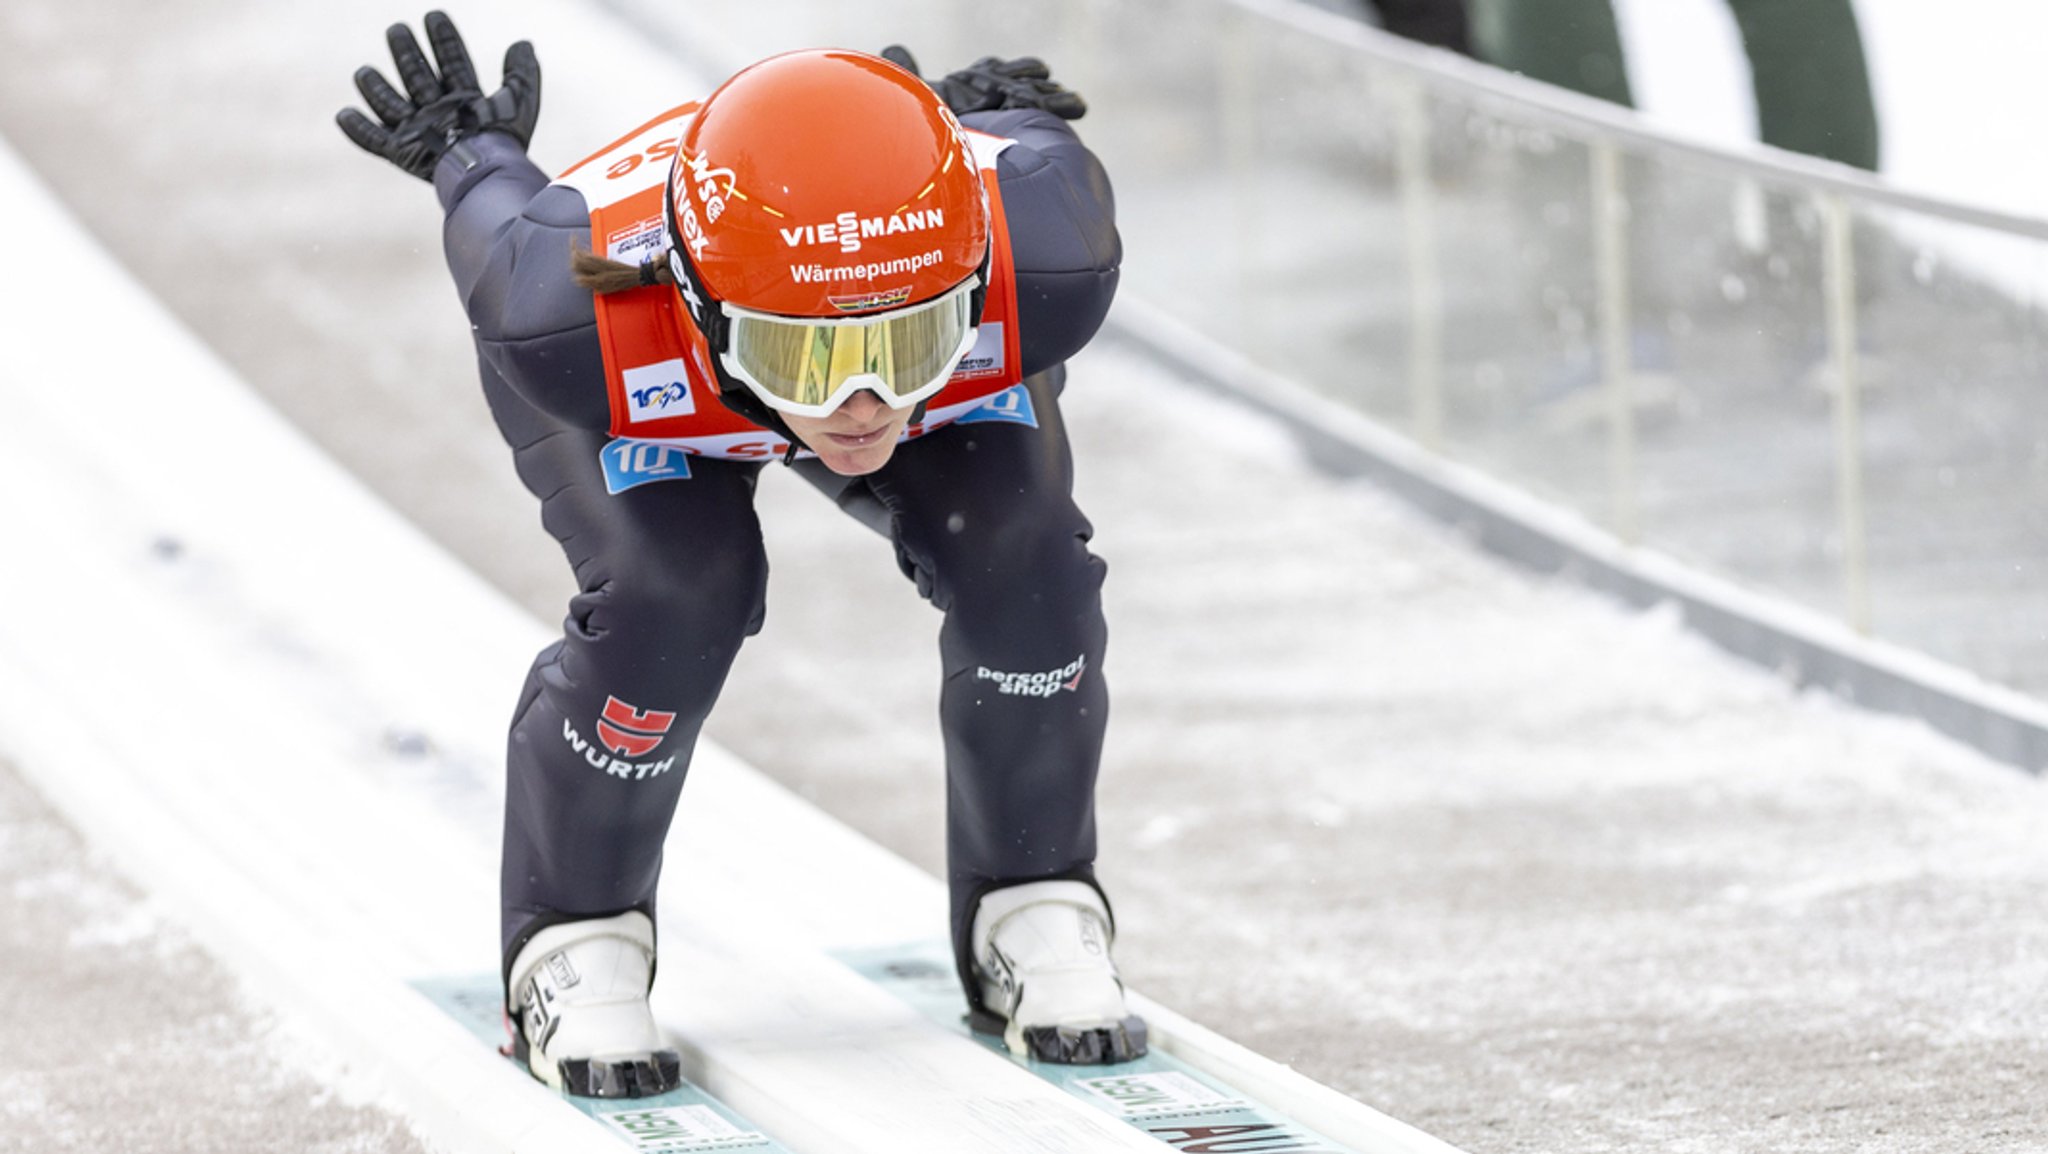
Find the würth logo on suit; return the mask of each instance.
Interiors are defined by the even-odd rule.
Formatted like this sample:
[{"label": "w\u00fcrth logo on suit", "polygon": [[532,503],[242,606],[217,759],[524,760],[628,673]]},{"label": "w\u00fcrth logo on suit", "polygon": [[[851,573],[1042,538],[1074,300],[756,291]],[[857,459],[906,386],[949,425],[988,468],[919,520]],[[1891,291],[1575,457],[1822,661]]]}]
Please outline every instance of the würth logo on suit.
[{"label": "w\u00fcrth logo on suit", "polygon": [[596,726],[598,742],[591,742],[578,732],[573,722],[565,717],[563,721],[563,738],[572,750],[592,766],[614,777],[635,780],[661,775],[675,766],[676,755],[656,761],[635,761],[654,752],[664,741],[675,719],[675,713],[640,709],[609,695]]},{"label": "w\u00fcrth logo on suit", "polygon": [[596,727],[598,735],[605,746],[624,757],[638,757],[648,755],[662,743],[675,718],[675,713],[639,709],[614,697],[609,696]]}]

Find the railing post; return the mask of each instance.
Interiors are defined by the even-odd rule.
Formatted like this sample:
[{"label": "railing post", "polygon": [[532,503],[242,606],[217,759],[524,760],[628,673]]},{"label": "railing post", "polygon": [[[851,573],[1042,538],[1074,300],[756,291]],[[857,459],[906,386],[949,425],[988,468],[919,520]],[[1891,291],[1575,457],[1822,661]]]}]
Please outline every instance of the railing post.
[{"label": "railing post", "polygon": [[1397,145],[1396,164],[1403,205],[1410,329],[1408,366],[1411,416],[1415,440],[1433,452],[1444,451],[1442,379],[1443,351],[1443,299],[1434,225],[1434,199],[1429,158],[1429,122],[1423,87],[1419,82],[1403,78],[1395,92]]},{"label": "railing post", "polygon": [[1836,437],[1836,482],[1846,621],[1859,634],[1869,634],[1871,625],[1868,585],[1859,380],[1857,358],[1857,325],[1852,215],[1849,207],[1840,195],[1824,192],[1815,194],[1824,228],[1824,289],[1827,300],[1826,325],[1833,382]]},{"label": "railing post", "polygon": [[1593,236],[1599,317],[1601,359],[1608,427],[1609,504],[1612,530],[1623,543],[1635,544],[1639,537],[1639,507],[1636,490],[1636,437],[1627,236],[1628,207],[1624,191],[1620,155],[1613,141],[1601,137],[1590,144]]}]

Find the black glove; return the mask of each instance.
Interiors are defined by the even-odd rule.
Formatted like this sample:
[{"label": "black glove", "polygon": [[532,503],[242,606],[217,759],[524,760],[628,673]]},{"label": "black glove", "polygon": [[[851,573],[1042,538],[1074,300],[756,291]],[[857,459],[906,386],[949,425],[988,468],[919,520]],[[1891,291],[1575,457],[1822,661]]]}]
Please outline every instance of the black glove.
[{"label": "black glove", "polygon": [[413,175],[429,181],[440,158],[457,141],[487,130],[507,131],[526,147],[537,123],[540,101],[540,69],[530,41],[517,41],[505,52],[503,87],[485,98],[462,38],[445,12],[429,11],[423,23],[440,70],[429,64],[410,28],[400,23],[387,28],[387,43],[407,95],[400,95],[376,68],[366,65],[356,71],[354,81],[368,107],[383,123],[375,123],[355,107],[344,108],[335,116],[340,129],[358,146],[384,158]]},{"label": "black glove", "polygon": [[[1030,57],[1005,60],[990,55],[940,79],[926,81],[956,114],[1002,109],[1033,108],[1046,110],[1066,120],[1076,120],[1085,115],[1087,107],[1082,97],[1051,80],[1049,69],[1041,59]],[[880,56],[916,75],[921,75],[913,56],[901,45],[893,45],[883,49]]]}]

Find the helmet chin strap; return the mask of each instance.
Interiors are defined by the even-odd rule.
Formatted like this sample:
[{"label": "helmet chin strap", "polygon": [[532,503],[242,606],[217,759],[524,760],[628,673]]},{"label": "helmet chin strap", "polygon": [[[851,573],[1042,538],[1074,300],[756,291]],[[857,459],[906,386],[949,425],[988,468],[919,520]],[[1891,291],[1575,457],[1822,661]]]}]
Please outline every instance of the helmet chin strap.
[{"label": "helmet chin strap", "polygon": [[[766,404],[742,382],[732,377],[714,357],[713,369],[720,386],[718,398],[727,409],[755,424],[783,436],[789,446],[781,461],[786,466],[793,464],[799,451],[812,448],[798,437],[779,412]],[[912,426],[921,423],[925,418],[929,402],[928,398],[918,402],[912,410],[906,424]]]},{"label": "helmet chin strap", "polygon": [[780,413],[766,404],[742,382],[730,375],[715,355],[711,359],[712,368],[719,384],[718,400],[729,410],[756,425],[778,434],[786,440],[788,447],[782,459],[784,466],[792,464],[798,452],[810,448],[793,431]]},{"label": "helmet chin strap", "polygon": [[[714,371],[720,382],[719,401],[732,412],[785,438],[788,447],[782,458],[782,465],[792,465],[799,451],[812,448],[796,435],[779,412],[768,406],[741,382],[733,378],[720,366],[715,366]],[[907,425],[915,425],[924,421],[929,401],[919,401],[912,410]]]}]

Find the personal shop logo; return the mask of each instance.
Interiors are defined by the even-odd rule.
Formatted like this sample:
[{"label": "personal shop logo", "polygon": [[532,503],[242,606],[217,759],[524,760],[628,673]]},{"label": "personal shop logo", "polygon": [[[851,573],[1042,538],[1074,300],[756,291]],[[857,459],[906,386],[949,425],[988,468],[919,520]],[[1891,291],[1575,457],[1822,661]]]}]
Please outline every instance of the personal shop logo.
[{"label": "personal shop logo", "polygon": [[1062,692],[1077,692],[1087,670],[1085,653],[1059,669],[1031,672],[1010,672],[993,670],[985,666],[977,667],[976,680],[995,682],[1000,693],[1007,695],[1046,698]]}]

